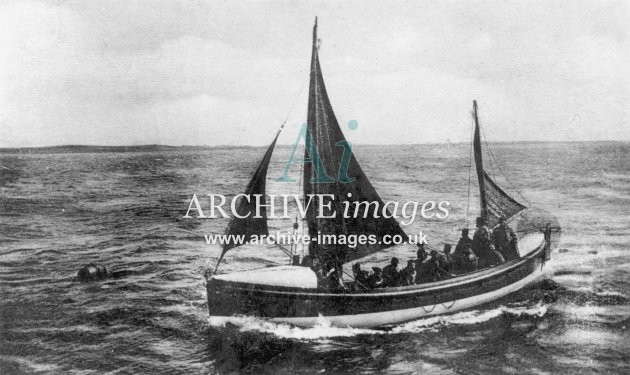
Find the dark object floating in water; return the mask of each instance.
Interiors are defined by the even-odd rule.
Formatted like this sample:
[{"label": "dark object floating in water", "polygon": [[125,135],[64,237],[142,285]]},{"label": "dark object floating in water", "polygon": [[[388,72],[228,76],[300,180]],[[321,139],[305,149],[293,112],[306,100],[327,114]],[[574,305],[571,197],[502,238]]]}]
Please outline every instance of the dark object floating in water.
[{"label": "dark object floating in water", "polygon": [[107,276],[107,271],[105,267],[101,265],[97,265],[93,263],[83,266],[77,273],[77,279],[82,282],[96,281],[105,279]]},{"label": "dark object floating in water", "polygon": [[562,248],[557,251],[560,253],[564,253],[569,252],[569,250],[565,248]]},{"label": "dark object floating in water", "polygon": [[592,251],[588,251],[588,253],[593,254],[598,254],[598,251],[596,250],[590,250]]}]

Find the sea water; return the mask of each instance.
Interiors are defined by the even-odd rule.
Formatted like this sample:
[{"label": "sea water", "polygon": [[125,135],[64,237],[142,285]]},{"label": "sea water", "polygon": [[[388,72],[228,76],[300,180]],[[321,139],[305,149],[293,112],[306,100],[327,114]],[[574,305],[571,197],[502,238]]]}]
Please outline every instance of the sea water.
[{"label": "sea water", "polygon": [[[245,371],[260,373],[480,373],[628,373],[630,369],[630,287],[630,143],[533,143],[491,144],[493,155],[485,161],[491,176],[517,200],[555,213],[562,227],[561,241],[546,266],[547,281],[490,304],[451,315],[432,317],[382,329],[332,328],[323,316],[314,328],[298,328],[246,316],[229,323],[208,315],[203,272],[214,267],[220,252],[220,245],[207,245],[203,235],[223,233],[228,219],[192,220],[183,218],[193,194],[222,194],[229,197],[243,192],[265,149],[261,148],[170,148],[123,152],[104,149],[12,151],[0,152],[0,164],[12,170],[0,180],[0,373],[231,373]],[[418,219],[404,229],[409,235],[422,231],[433,246],[456,242],[460,228],[471,226],[478,213],[474,169],[469,170],[470,146],[459,145],[354,146],[355,155],[383,200],[412,201],[449,201],[451,205],[447,219]],[[275,246],[244,247],[228,251],[220,270],[225,272],[288,263],[288,257]],[[301,194],[300,185],[274,182],[282,173],[290,148],[279,147],[269,169],[268,188],[271,193]],[[89,262],[105,265],[111,276],[102,282],[80,283],[74,280],[78,269]],[[416,256],[413,246],[397,246],[365,258],[363,263],[385,266],[393,255],[405,260]],[[294,218],[270,220],[270,230],[290,231]],[[290,171],[299,179],[299,166]]]}]

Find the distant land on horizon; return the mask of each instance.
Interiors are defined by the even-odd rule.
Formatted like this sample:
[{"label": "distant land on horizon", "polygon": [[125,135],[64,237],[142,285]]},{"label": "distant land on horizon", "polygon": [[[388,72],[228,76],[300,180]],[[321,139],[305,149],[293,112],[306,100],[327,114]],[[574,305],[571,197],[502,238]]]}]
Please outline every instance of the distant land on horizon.
[{"label": "distant land on horizon", "polygon": [[[52,146],[30,147],[8,147],[0,148],[0,154],[21,154],[26,153],[45,154],[49,153],[53,154],[62,153],[97,153],[120,152],[156,152],[163,151],[196,150],[231,149],[250,148],[264,148],[269,146],[231,145],[221,145],[211,146],[207,145],[197,146],[187,145],[177,146],[169,145],[150,144],[146,145],[111,146],[97,145],[66,145]],[[564,143],[568,144],[589,143],[614,144],[628,144],[630,141],[621,141],[609,140],[603,141],[599,140],[597,141],[520,141],[498,142],[489,142],[489,144],[519,144]],[[417,146],[446,145],[455,145],[468,144],[468,142],[442,142],[440,143],[393,144],[353,144],[362,147]],[[288,144],[283,144],[276,147],[288,147],[293,146]]]},{"label": "distant land on horizon", "polygon": [[29,153],[43,154],[48,153],[96,153],[119,152],[145,152],[168,151],[173,151],[185,149],[192,150],[197,149],[201,150],[218,149],[253,148],[258,146],[230,146],[226,145],[214,146],[191,146],[187,145],[181,146],[150,144],[148,145],[109,146],[99,145],[63,145],[55,146],[25,147],[0,148],[0,154]]}]

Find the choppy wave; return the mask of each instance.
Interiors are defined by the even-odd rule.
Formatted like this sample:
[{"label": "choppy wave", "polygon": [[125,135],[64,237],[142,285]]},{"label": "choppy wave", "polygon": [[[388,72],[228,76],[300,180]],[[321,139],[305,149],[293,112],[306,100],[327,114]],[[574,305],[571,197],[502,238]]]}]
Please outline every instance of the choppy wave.
[{"label": "choppy wave", "polygon": [[[512,182],[529,201],[558,217],[563,229],[560,246],[545,267],[552,281],[482,308],[439,317],[431,317],[381,329],[335,328],[323,318],[315,328],[299,328],[243,316],[237,324],[209,320],[203,273],[216,262],[221,248],[206,245],[202,235],[223,233],[226,220],[182,220],[191,194],[236,194],[242,191],[264,150],[256,148],[155,150],[150,152],[104,153],[0,154],[0,164],[14,171],[0,175],[0,373],[237,373],[243,370],[264,373],[440,373],[616,373],[629,359],[630,291],[630,210],[627,187],[630,171],[627,157],[630,144],[531,144],[497,144],[493,150]],[[352,149],[383,199],[405,201],[450,200],[453,212],[446,220],[418,220],[404,229],[411,234],[422,230],[433,244],[456,242],[460,228],[471,224],[478,212],[473,198],[468,219],[468,145],[377,146],[357,146]],[[275,248],[244,248],[229,252],[223,262],[224,270],[250,269],[287,262],[286,256]],[[104,264],[112,276],[103,282],[76,283],[77,268],[89,263]],[[405,260],[416,252],[401,245],[365,260],[384,265],[393,255]],[[280,146],[270,166],[269,176],[280,176],[291,149]],[[273,230],[291,228],[292,220],[273,220]],[[286,193],[270,177],[270,194]],[[288,193],[298,192],[300,186],[293,186]]]}]

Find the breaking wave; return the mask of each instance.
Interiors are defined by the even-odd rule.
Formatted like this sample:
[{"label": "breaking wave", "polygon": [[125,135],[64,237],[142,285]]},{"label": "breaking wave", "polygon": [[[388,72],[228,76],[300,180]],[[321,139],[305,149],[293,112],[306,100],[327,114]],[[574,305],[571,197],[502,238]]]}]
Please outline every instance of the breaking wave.
[{"label": "breaking wave", "polygon": [[531,306],[502,306],[488,310],[475,310],[465,311],[449,315],[436,316],[417,320],[402,324],[381,329],[368,329],[348,327],[334,327],[325,317],[320,315],[315,326],[308,328],[302,328],[283,323],[276,323],[271,321],[250,316],[228,317],[210,317],[208,321],[212,327],[228,327],[232,326],[243,332],[256,332],[272,334],[280,338],[302,340],[316,340],[337,337],[349,337],[361,335],[385,335],[405,333],[415,333],[423,331],[437,331],[442,328],[453,325],[472,325],[482,323],[504,315],[542,317],[547,313],[547,306],[541,302]]}]

